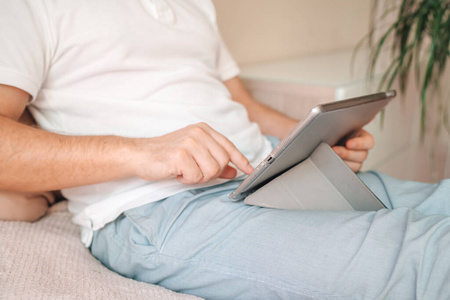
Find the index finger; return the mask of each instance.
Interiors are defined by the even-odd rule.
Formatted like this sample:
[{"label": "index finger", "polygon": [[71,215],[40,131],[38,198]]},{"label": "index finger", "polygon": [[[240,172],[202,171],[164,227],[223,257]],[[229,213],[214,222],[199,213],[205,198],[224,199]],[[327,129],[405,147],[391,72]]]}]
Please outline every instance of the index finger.
[{"label": "index finger", "polygon": [[229,154],[230,156],[230,161],[240,170],[246,174],[250,174],[253,170],[253,168],[250,164],[248,160],[236,147],[233,143],[223,136],[221,135],[217,137],[217,140],[214,136],[212,137],[216,139],[216,141],[220,143]]},{"label": "index finger", "polygon": [[238,169],[246,174],[250,174],[253,170],[253,168],[250,164],[248,160],[236,147],[233,143],[224,136],[205,124],[206,126],[205,130],[207,130],[216,142],[220,144],[228,153],[230,157],[230,160]]}]

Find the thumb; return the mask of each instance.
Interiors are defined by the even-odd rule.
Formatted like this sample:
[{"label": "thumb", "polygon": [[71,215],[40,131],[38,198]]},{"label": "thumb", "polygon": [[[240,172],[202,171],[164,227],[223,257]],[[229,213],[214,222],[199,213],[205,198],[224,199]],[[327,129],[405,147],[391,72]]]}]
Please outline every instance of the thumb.
[{"label": "thumb", "polygon": [[228,165],[227,165],[222,173],[219,177],[219,178],[228,179],[232,179],[236,177],[237,173],[236,169]]}]

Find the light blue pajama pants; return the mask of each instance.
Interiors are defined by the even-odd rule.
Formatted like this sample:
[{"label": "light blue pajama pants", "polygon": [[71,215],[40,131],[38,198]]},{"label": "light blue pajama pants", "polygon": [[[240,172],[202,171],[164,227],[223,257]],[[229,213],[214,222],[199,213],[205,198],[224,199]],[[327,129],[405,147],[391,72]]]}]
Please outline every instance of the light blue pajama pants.
[{"label": "light blue pajama pants", "polygon": [[91,251],[103,264],[126,277],[160,285],[172,290],[199,296],[210,299],[450,299],[450,181],[433,184],[400,181],[378,173],[371,172],[358,175],[389,208],[375,212],[337,211],[293,211],[261,208],[229,201],[228,196],[239,182],[231,182],[212,188],[189,191],[125,212],[115,221],[95,233]]}]

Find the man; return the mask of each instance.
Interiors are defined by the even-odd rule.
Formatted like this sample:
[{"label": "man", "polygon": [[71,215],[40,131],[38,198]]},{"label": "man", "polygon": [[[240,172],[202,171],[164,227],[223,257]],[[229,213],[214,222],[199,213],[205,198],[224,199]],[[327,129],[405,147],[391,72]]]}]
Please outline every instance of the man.
[{"label": "man", "polygon": [[[214,8],[210,1],[138,0],[128,1],[0,0],[0,84],[0,135],[2,139],[0,162],[0,188],[19,191],[44,191],[61,189],[70,202],[69,207],[82,231],[82,240],[106,266],[125,276],[162,285],[171,289],[213,299],[322,298],[373,298],[400,293],[448,293],[448,288],[438,289],[443,280],[428,281],[427,274],[418,272],[424,278],[416,278],[419,262],[401,252],[405,243],[408,250],[425,248],[424,243],[408,245],[411,235],[405,228],[416,226],[421,238],[428,236],[424,228],[433,228],[432,238],[449,228],[448,206],[440,196],[424,212],[433,213],[437,208],[442,215],[427,217],[412,209],[374,212],[307,212],[272,210],[230,202],[227,196],[239,183],[236,170],[248,174],[274,147],[262,133],[283,138],[297,122],[254,101],[245,90],[237,75],[238,69],[222,42],[216,26]],[[354,171],[359,169],[373,143],[371,135],[363,132],[336,151]],[[391,207],[402,206],[401,199],[392,195],[392,189],[405,184],[374,173],[360,176]],[[430,255],[425,264],[431,275],[448,274],[448,265],[439,253]],[[428,184],[414,195],[410,206],[421,206],[437,188]],[[27,105],[43,131],[16,123]],[[394,267],[402,260],[399,266],[408,270],[400,276]],[[421,220],[418,226],[412,219]],[[431,264],[439,260],[439,267]]]}]

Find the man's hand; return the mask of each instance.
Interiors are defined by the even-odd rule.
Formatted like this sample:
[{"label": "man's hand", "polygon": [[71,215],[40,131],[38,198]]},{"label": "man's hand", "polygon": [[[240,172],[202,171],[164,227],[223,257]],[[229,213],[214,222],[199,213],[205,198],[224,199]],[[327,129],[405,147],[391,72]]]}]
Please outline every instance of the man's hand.
[{"label": "man's hand", "polygon": [[167,179],[176,176],[181,183],[190,184],[203,183],[216,178],[223,178],[230,179],[236,176],[236,170],[228,165],[231,161],[238,169],[249,175],[253,170],[248,161],[229,140],[204,123],[191,125],[163,136],[151,139],[141,139],[136,142],[139,150],[138,163],[135,167],[137,171],[137,175],[146,180],[153,181]]},{"label": "man's hand", "polygon": [[337,146],[333,147],[334,151],[340,156],[351,169],[355,172],[359,171],[368,154],[368,151],[374,147],[375,142],[373,136],[365,130],[361,129],[356,136],[350,139],[346,142],[345,147],[341,146]]}]

